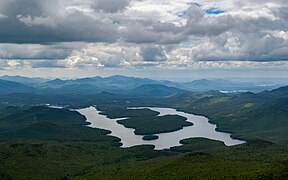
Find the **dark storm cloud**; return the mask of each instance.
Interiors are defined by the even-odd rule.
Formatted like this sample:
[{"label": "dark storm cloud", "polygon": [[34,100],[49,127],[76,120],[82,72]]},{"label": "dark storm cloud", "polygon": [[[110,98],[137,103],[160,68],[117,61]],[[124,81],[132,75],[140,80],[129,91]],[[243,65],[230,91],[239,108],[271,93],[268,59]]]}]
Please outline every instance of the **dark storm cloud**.
[{"label": "dark storm cloud", "polygon": [[117,27],[108,19],[97,19],[87,15],[80,11],[74,10],[67,11],[57,0],[5,0],[0,2],[0,13],[8,17],[0,20],[0,43],[40,43],[71,42],[75,41],[94,42],[113,42],[117,39],[118,35]]},{"label": "dark storm cloud", "polygon": [[[69,7],[69,1],[59,0],[4,0],[0,2],[0,13],[6,18],[1,18],[0,25],[0,43],[28,43],[47,44],[61,42],[73,42],[77,41],[88,42],[106,42],[111,43],[121,39],[128,42],[137,43],[153,43],[168,44],[181,42],[185,37],[181,35],[181,28],[177,27],[172,23],[160,22],[156,19],[134,19],[132,14],[131,16],[124,16],[120,13],[113,15],[109,14],[118,12],[126,8],[129,4],[131,0],[95,0],[90,2],[90,6],[94,9],[97,14],[89,15],[74,7],[81,5],[81,1],[71,1],[70,6],[75,8],[66,9]],[[119,31],[120,26],[126,27],[126,31]]]}]

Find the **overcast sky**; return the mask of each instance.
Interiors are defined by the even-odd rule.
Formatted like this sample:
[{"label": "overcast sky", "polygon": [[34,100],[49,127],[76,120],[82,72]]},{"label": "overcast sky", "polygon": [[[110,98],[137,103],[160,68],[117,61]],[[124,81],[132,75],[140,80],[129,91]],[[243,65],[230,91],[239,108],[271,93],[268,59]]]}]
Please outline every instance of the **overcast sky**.
[{"label": "overcast sky", "polygon": [[167,79],[179,78],[236,77],[288,77],[288,4],[286,0],[146,0],[0,0],[0,75],[7,74],[11,75],[16,74],[30,76],[58,76],[77,77],[101,75],[107,76],[117,74]]}]

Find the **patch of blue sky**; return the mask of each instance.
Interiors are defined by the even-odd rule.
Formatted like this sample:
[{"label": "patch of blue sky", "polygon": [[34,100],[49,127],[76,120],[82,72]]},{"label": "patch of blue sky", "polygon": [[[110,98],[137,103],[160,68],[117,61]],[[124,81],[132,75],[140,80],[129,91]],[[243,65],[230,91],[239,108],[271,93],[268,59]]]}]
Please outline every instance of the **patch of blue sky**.
[{"label": "patch of blue sky", "polygon": [[199,7],[203,6],[199,3],[195,3],[193,4]]},{"label": "patch of blue sky", "polygon": [[221,14],[225,12],[225,11],[218,8],[211,8],[206,10],[205,9],[205,13],[210,14],[217,14],[215,15],[220,14]]},{"label": "patch of blue sky", "polygon": [[177,17],[184,17],[186,15],[186,11],[187,10],[176,13]]}]

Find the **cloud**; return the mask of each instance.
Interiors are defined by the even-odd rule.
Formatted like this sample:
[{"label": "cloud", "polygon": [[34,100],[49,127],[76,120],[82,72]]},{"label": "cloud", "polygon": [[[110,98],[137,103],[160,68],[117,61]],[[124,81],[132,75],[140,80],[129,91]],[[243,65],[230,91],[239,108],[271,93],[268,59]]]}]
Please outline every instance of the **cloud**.
[{"label": "cloud", "polygon": [[112,42],[117,40],[118,31],[117,26],[108,18],[93,16],[84,10],[86,9],[81,9],[69,8],[69,5],[64,6],[65,3],[59,0],[45,0],[41,1],[35,0],[5,0],[0,2],[0,12],[4,14],[7,18],[1,21],[0,36],[0,43],[37,43],[42,44],[46,43],[69,42],[81,41],[84,42]]},{"label": "cloud", "polygon": [[11,69],[22,68],[27,65],[27,62],[18,60],[0,60],[0,70]]},{"label": "cloud", "polygon": [[38,61],[34,60],[36,61],[28,61],[31,68],[65,68],[67,67],[65,63],[62,62],[64,61],[50,60],[36,60]]},{"label": "cloud", "polygon": [[110,13],[114,13],[122,10],[128,6],[130,2],[130,0],[95,0],[95,2],[90,6],[96,11],[102,11]]},{"label": "cloud", "polygon": [[0,13],[0,21],[2,19],[6,19],[8,17]]},{"label": "cloud", "polygon": [[[22,60],[26,62],[36,59],[41,61],[31,61],[30,66],[36,68],[44,67],[71,68],[115,67],[140,68],[144,67],[167,68],[186,68],[196,64],[207,64],[227,61],[253,61],[257,62],[284,61],[288,59],[288,6],[285,0],[220,0],[216,1],[204,0],[192,2],[188,0],[140,0],[69,0],[0,0],[0,59],[7,60]],[[24,65],[20,63],[17,67]],[[230,63],[232,67],[236,64]]]},{"label": "cloud", "polygon": [[164,48],[163,47],[159,47],[157,46],[155,47],[146,47],[142,49],[142,53],[141,53],[143,57],[144,62],[145,61],[149,61],[148,62],[150,61],[152,62],[157,61],[155,62],[159,61],[163,61],[167,60],[167,56]]},{"label": "cloud", "polygon": [[111,44],[89,44],[88,46],[84,47],[80,50],[74,50],[70,56],[65,59],[69,67],[75,68],[80,67],[110,67],[127,66],[131,66],[131,63],[138,61],[142,61],[142,57],[140,54],[140,48],[138,47],[134,47],[128,44],[127,45]]},{"label": "cloud", "polygon": [[108,68],[113,71],[118,69],[141,70],[150,70],[155,71],[156,67],[159,71],[168,72],[164,70],[189,70],[187,71],[196,70],[208,70],[207,73],[211,70],[229,70],[237,72],[245,70],[244,72],[248,71],[250,72],[256,70],[282,71],[286,72],[288,65],[288,61],[257,62],[253,61],[194,61],[184,64],[177,61],[154,62],[148,61],[133,61],[130,68],[124,67],[104,66],[98,63],[96,59],[82,59],[78,57],[74,56],[66,60],[0,60],[0,70],[6,70],[10,71],[15,70],[28,70],[33,71],[33,69],[39,69],[44,72],[49,74],[51,70],[63,69],[63,72],[71,71],[84,68],[90,71],[94,71],[98,69]]},{"label": "cloud", "polygon": [[21,22],[28,26],[31,26],[29,27],[36,25],[43,25],[49,27],[55,27],[55,29],[57,25],[56,24],[51,17],[33,17],[33,19],[30,15],[26,16],[18,15],[17,17],[19,20]]},{"label": "cloud", "polygon": [[83,43],[73,43],[69,44],[65,43],[61,43],[57,44],[48,45],[30,44],[0,44],[0,59],[53,59],[64,59],[70,55],[73,51],[75,49],[80,48],[84,46]]}]

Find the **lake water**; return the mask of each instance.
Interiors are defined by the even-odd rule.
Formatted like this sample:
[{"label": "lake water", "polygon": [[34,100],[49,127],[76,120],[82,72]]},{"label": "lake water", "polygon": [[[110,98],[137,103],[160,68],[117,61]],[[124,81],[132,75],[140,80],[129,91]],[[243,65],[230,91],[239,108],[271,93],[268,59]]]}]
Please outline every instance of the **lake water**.
[{"label": "lake water", "polygon": [[[104,115],[100,115],[98,110],[92,106],[87,108],[76,110],[87,118],[87,122],[91,122],[90,127],[103,129],[110,130],[112,133],[108,135],[114,136],[120,138],[124,148],[139,145],[149,144],[154,145],[156,149],[160,150],[169,148],[175,146],[180,146],[179,141],[183,139],[197,137],[202,137],[210,139],[218,140],[224,142],[226,146],[231,146],[241,144],[246,142],[244,141],[230,138],[230,134],[216,131],[216,125],[209,123],[207,118],[202,116],[197,116],[195,115],[177,111],[175,109],[167,108],[148,108],[152,110],[159,112],[159,116],[168,115],[177,115],[182,116],[187,118],[187,121],[191,122],[195,125],[186,127],[180,130],[168,133],[155,134],[160,138],[155,140],[149,141],[142,140],[142,135],[134,135],[134,129],[127,128],[122,125],[115,122],[120,119],[112,119],[108,118]],[[144,109],[142,107],[137,109]],[[122,119],[126,118],[121,118]]]}]

